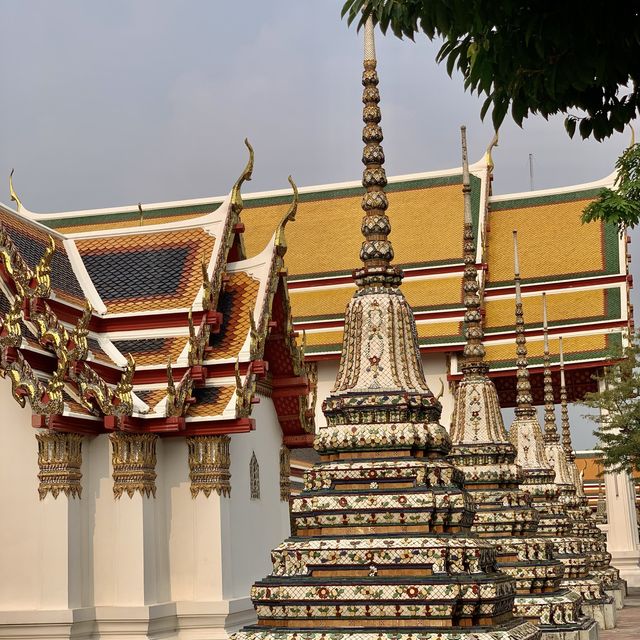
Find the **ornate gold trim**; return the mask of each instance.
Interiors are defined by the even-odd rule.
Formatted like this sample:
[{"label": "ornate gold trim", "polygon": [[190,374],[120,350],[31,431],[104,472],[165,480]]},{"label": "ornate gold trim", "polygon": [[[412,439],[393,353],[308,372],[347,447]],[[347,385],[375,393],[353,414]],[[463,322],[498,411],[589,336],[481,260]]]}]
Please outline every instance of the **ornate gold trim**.
[{"label": "ornate gold trim", "polygon": [[166,370],[168,383],[167,388],[165,415],[168,417],[180,417],[185,416],[192,400],[191,394],[193,387],[193,381],[189,369],[185,372],[177,388],[174,381],[171,363],[169,359]]},{"label": "ornate gold trim", "polygon": [[260,483],[259,464],[255,452],[252,452],[252,454],[249,465],[250,494],[250,500],[260,500]]},{"label": "ornate gold trim", "polygon": [[12,362],[8,363],[6,349],[2,349],[2,362],[0,368],[0,376],[4,378],[8,376],[12,385],[12,394],[20,406],[24,408],[28,399],[34,413],[44,415],[56,415],[62,413],[64,406],[62,390],[64,385],[64,379],[68,365],[67,361],[59,360],[57,368],[46,384],[39,379],[20,351],[16,352],[16,359]]},{"label": "ornate gold trim", "polygon": [[78,434],[54,432],[46,430],[36,433],[38,448],[39,483],[38,492],[41,501],[50,493],[56,500],[60,493],[64,493],[67,497],[80,498],[82,491],[81,481],[82,447],[82,436]]},{"label": "ornate gold trim", "polygon": [[142,434],[126,433],[120,431],[110,434],[109,438],[112,445],[113,485],[114,498],[119,500],[125,492],[131,499],[137,491],[144,497],[156,496],[156,486],[155,482],[157,475],[155,471],[156,461],[156,450],[157,434]]},{"label": "ornate gold trim", "polygon": [[188,449],[189,476],[191,481],[191,494],[194,500],[201,491],[208,498],[213,491],[222,496],[230,497],[231,490],[230,479],[230,437],[226,435],[218,436],[190,436],[186,438]]},{"label": "ornate gold trim", "polygon": [[206,349],[209,345],[210,331],[210,327],[206,320],[206,316],[203,317],[197,332],[193,323],[192,310],[190,310],[188,315],[189,329],[189,339],[188,360],[189,366],[193,366],[202,365],[205,359]]},{"label": "ornate gold trim", "polygon": [[290,457],[290,451],[288,447],[283,444],[280,450],[280,500],[285,502],[289,501],[291,494],[291,487],[290,476],[291,472]]}]

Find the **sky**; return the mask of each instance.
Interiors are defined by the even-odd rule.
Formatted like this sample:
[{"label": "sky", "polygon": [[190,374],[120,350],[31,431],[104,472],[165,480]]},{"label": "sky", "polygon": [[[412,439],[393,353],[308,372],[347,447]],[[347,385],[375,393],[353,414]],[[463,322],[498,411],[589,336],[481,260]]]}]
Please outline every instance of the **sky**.
[{"label": "sky", "polygon": [[[284,188],[291,173],[299,186],[357,180],[361,173],[361,36],[340,17],[341,0],[236,0],[232,2],[205,0],[112,0],[92,3],[85,0],[0,0],[0,72],[4,93],[0,105],[0,201],[9,202],[8,174],[15,167],[14,185],[27,209],[45,212],[105,207],[227,194],[247,159],[242,141],[247,136],[257,152],[254,175],[247,192]],[[471,161],[480,159],[492,136],[492,123],[479,120],[481,98],[464,93],[460,75],[450,76],[434,61],[439,45],[421,37],[414,42],[377,34],[377,50],[387,174],[395,175],[460,166],[459,125],[467,124]],[[521,129],[509,121],[501,128],[499,146],[494,152],[495,169],[494,194],[530,190],[529,154],[533,154],[533,187],[540,189],[594,181],[611,173],[617,156],[629,143],[630,133],[620,134],[603,143],[567,138],[561,116],[552,119],[530,118]],[[574,428],[577,448],[592,446],[591,424]],[[584,409],[573,411],[575,424]],[[633,254],[640,237],[634,232]]]}]

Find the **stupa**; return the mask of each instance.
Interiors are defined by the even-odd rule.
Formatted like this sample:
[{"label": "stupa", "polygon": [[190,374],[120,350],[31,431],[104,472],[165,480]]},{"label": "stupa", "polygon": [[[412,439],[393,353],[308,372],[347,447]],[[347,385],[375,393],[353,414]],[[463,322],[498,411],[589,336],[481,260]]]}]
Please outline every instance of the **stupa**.
[{"label": "stupa", "polygon": [[574,533],[574,522],[559,499],[559,490],[555,483],[555,471],[546,456],[542,431],[532,399],[531,387],[529,377],[520,273],[517,245],[517,234],[514,230],[514,276],[516,297],[515,314],[517,380],[515,418],[509,431],[509,438],[517,451],[517,461],[524,471],[523,489],[531,494],[534,506],[539,510],[541,516],[538,527],[538,534],[547,538],[552,542],[556,556],[565,565],[565,573],[561,585],[577,592],[583,597],[581,608],[583,614],[596,620],[600,628],[612,628],[615,624],[615,610],[611,599],[603,591],[601,581],[590,574],[590,564],[585,543]]},{"label": "stupa", "polygon": [[[563,452],[568,468],[572,487],[566,491],[564,500],[575,520],[580,523],[584,523],[584,539],[590,541],[588,554],[592,562],[591,571],[593,575],[602,579],[606,593],[613,598],[617,609],[622,609],[626,592],[626,583],[620,576],[618,569],[611,565],[611,557],[606,548],[606,536],[597,525],[597,517],[590,508],[583,486],[582,478],[575,462],[575,454],[573,450],[570,427],[564,366],[564,361],[562,337],[559,338],[561,423],[562,431],[562,444]],[[550,398],[554,397],[551,388]],[[551,380],[549,374],[549,385]]]},{"label": "stupa", "polygon": [[319,429],[314,445],[322,460],[306,473],[304,491],[291,502],[292,536],[273,551],[273,573],[253,586],[252,597],[259,621],[235,634],[235,640],[287,639],[316,640],[328,638],[446,640],[539,640],[540,632],[530,623],[513,617],[514,580],[496,568],[496,551],[490,543],[469,535],[476,507],[463,486],[463,474],[444,458],[452,445],[446,430],[439,423],[441,407],[426,384],[419,355],[414,316],[399,287],[403,274],[392,263],[386,184],[372,20],[365,25],[364,102],[363,241],[360,256],[364,265],[354,272],[357,289],[347,308],[343,348],[335,387],[322,406],[328,423]]},{"label": "stupa", "polygon": [[553,556],[553,546],[548,539],[535,536],[540,515],[531,502],[531,495],[519,488],[524,478],[523,470],[515,463],[516,450],[510,442],[503,422],[496,389],[488,374],[488,366],[484,359],[483,330],[476,262],[476,252],[471,212],[469,173],[465,131],[462,127],[464,213],[464,239],[463,250],[465,267],[463,285],[465,308],[465,345],[463,353],[462,378],[457,387],[451,434],[453,447],[448,459],[464,472],[466,487],[478,506],[471,531],[494,544],[500,569],[516,579],[514,614],[538,624],[544,638],[582,639],[597,638],[597,626],[593,619],[580,614],[581,597],[575,592],[559,586],[565,571],[563,564]]}]

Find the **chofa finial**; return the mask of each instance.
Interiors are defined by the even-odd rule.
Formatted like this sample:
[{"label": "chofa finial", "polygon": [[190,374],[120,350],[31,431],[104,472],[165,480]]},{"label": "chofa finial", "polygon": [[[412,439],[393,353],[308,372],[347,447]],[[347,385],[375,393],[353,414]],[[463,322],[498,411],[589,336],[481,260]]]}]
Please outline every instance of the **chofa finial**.
[{"label": "chofa finial", "polygon": [[299,199],[298,188],[291,176],[288,176],[288,180],[293,190],[293,199],[287,212],[283,217],[277,228],[275,242],[280,251],[280,255],[283,256],[287,249],[287,246],[285,236],[285,228],[288,222],[295,221]]},{"label": "chofa finial", "polygon": [[233,212],[237,215],[243,210],[243,203],[241,195],[241,187],[245,181],[250,181],[251,179],[254,166],[254,152],[252,147],[247,138],[245,138],[244,143],[249,152],[249,159],[242,173],[232,188],[231,201],[231,207]]},{"label": "chofa finial", "polygon": [[10,195],[10,199],[16,203],[18,212],[19,212],[24,208],[21,201],[14,188],[13,181],[14,169],[12,168],[10,173],[9,180]]}]

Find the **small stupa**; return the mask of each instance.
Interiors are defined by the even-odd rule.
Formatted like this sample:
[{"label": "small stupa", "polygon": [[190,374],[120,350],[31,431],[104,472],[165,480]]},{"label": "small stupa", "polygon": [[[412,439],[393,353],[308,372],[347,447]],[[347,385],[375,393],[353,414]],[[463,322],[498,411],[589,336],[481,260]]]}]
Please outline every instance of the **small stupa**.
[{"label": "small stupa", "polygon": [[611,565],[611,556],[606,547],[606,536],[597,525],[597,514],[594,514],[588,504],[588,500],[584,491],[583,482],[575,461],[575,455],[572,444],[567,397],[564,363],[563,344],[563,338],[559,337],[561,425],[562,431],[562,445],[563,451],[571,477],[572,488],[567,491],[564,499],[576,521],[584,523],[584,539],[589,540],[588,547],[588,554],[592,562],[591,571],[594,576],[602,579],[605,591],[609,596],[613,597],[617,610],[623,607],[627,589],[625,581],[620,578],[619,570]]},{"label": "small stupa", "polygon": [[364,102],[363,242],[360,257],[364,265],[355,271],[357,290],[346,310],[343,349],[335,387],[323,406],[328,425],[320,428],[314,444],[322,460],[306,473],[304,491],[291,501],[292,536],[273,551],[273,574],[255,584],[251,593],[258,618],[257,624],[239,631],[235,640],[291,639],[302,640],[346,639],[373,640],[539,640],[541,634],[533,624],[513,617],[514,580],[497,569],[495,549],[490,543],[469,535],[476,507],[465,490],[463,474],[445,459],[452,443],[440,421],[441,407],[427,386],[423,373],[413,313],[399,287],[403,274],[392,263],[386,182],[372,19],[365,25]]},{"label": "small stupa", "polygon": [[552,542],[555,555],[566,567],[561,585],[577,592],[583,597],[581,608],[583,614],[596,620],[600,628],[611,628],[615,623],[615,610],[611,601],[602,588],[601,581],[590,575],[590,562],[584,542],[574,533],[575,523],[559,499],[559,490],[555,483],[555,471],[546,456],[542,430],[533,401],[529,376],[518,250],[516,230],[514,233],[514,277],[516,297],[515,311],[516,353],[516,399],[515,418],[509,431],[509,438],[517,451],[517,461],[524,471],[523,489],[531,495],[534,505],[540,512],[538,535],[546,537]]},{"label": "small stupa", "polygon": [[542,638],[570,640],[581,640],[595,634],[596,621],[580,613],[581,595],[560,586],[565,566],[553,556],[553,546],[548,539],[535,536],[540,515],[531,502],[531,496],[519,487],[524,479],[523,471],[516,463],[516,450],[509,440],[503,421],[496,389],[489,377],[485,354],[474,235],[471,215],[470,184],[465,127],[462,131],[464,215],[464,232],[463,251],[465,267],[463,281],[465,312],[465,344],[461,368],[464,375],[457,386],[451,429],[452,449],[448,459],[464,472],[466,487],[478,507],[471,531],[494,544],[500,569],[516,579],[516,596],[514,602],[514,613],[537,624],[542,632]]}]

